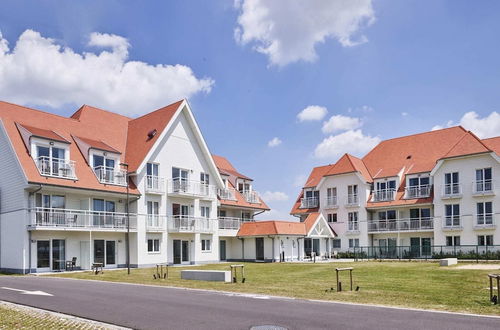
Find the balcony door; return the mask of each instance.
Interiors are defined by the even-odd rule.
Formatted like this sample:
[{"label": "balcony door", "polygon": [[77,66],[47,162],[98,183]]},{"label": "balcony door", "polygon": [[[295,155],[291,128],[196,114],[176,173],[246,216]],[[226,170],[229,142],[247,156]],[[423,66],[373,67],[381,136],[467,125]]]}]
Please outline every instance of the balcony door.
[{"label": "balcony door", "polygon": [[255,238],[256,254],[256,260],[260,261],[264,261],[265,258],[264,253],[264,238],[260,238]]},{"label": "balcony door", "polygon": [[97,155],[93,154],[93,166],[94,170],[100,181],[110,182],[114,182],[114,172],[116,163],[115,159],[104,157],[106,156]]},{"label": "balcony door", "polygon": [[37,269],[40,271],[59,271],[64,270],[66,259],[66,241],[63,239],[53,239],[51,240],[37,240]]},{"label": "balcony door", "polygon": [[114,212],[116,212],[116,206],[114,201],[106,201],[102,199],[93,199],[93,209],[94,213],[93,218],[95,226],[99,226],[114,227]]},{"label": "balcony door", "polygon": [[476,191],[479,192],[491,191],[492,189],[492,169],[490,168],[484,168],[482,169],[477,169],[476,172]]},{"label": "balcony door", "polygon": [[35,205],[37,209],[36,214],[36,219],[37,225],[52,225],[50,226],[65,225],[66,223],[65,210],[65,196],[59,195],[36,194],[35,199]]},{"label": "balcony door", "polygon": [[147,183],[147,187],[151,189],[159,190],[160,189],[159,176],[159,165],[154,163],[147,163],[147,178],[146,176]]},{"label": "balcony door", "polygon": [[106,266],[116,266],[116,241],[110,240],[94,240],[94,263],[101,263]]},{"label": "balcony door", "polygon": [[183,169],[173,167],[172,169],[173,189],[174,192],[187,192],[189,187],[188,186],[188,171]]},{"label": "balcony door", "polygon": [[459,189],[459,174],[458,172],[454,172],[452,173],[446,173],[445,176],[445,190],[444,192],[446,195],[459,194],[460,190]]},{"label": "balcony door", "polygon": [[173,240],[173,263],[175,264],[188,263],[189,261],[189,241],[187,240]]}]

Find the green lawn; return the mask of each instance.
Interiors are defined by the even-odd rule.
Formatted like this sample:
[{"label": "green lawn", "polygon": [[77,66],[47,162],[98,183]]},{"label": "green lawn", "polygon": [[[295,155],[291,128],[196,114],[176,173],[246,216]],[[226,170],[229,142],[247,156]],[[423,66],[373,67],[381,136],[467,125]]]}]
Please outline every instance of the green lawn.
[{"label": "green lawn", "polygon": [[[85,279],[96,279],[106,281],[124,282],[219,290],[236,292],[255,293],[301,298],[376,304],[486,314],[500,315],[500,305],[493,306],[489,302],[489,284],[487,274],[500,271],[482,270],[465,270],[452,267],[439,267],[438,263],[418,262],[359,262],[355,263],[306,264],[300,263],[245,263],[246,284],[180,280],[180,269],[200,269],[229,270],[229,264],[215,264],[192,267],[171,267],[169,280],[153,280],[153,268],[143,269],[132,269],[131,275],[127,275],[126,270],[105,271],[104,274],[95,275],[89,272],[68,274],[61,273],[55,276]],[[354,286],[360,286],[360,291],[329,292],[331,287],[335,288],[335,267],[352,267],[353,267]],[[341,277],[344,289],[348,289],[348,272]]]}]

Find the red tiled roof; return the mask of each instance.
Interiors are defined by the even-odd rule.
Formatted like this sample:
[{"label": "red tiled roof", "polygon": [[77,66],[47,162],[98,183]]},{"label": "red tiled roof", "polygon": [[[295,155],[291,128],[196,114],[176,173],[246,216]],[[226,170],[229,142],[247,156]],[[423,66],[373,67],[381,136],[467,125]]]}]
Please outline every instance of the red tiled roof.
[{"label": "red tiled roof", "polygon": [[310,233],[309,232],[312,228],[320,215],[320,213],[319,213],[313,212],[315,213],[310,213],[304,221],[304,222],[306,229],[306,233]]},{"label": "red tiled roof", "polygon": [[89,146],[90,148],[97,149],[104,151],[107,151],[115,153],[120,153],[119,151],[105,143],[105,142],[82,137],[74,136],[75,140],[79,139],[80,140]]},{"label": "red tiled roof", "polygon": [[304,186],[304,188],[309,188],[317,186],[321,179],[335,164],[331,164],[329,165],[314,167],[309,176]]},{"label": "red tiled roof", "polygon": [[304,223],[299,222],[277,221],[258,221],[254,222],[243,222],[236,236],[256,236],[279,235],[295,235],[306,236],[306,227]]},{"label": "red tiled roof", "polygon": [[[253,181],[252,179],[247,176],[244,175],[237,171],[237,169],[231,164],[227,158],[220,156],[216,155],[212,155],[212,157],[220,173],[223,175],[233,176],[234,177]],[[234,186],[234,180],[232,180]]]},{"label": "red tiled roof", "polygon": [[475,136],[472,132],[468,131],[468,132],[464,133],[462,137],[456,143],[442,158],[449,158],[467,155],[488,152],[492,151],[486,146],[484,144],[480,139]]},{"label": "red tiled roof", "polygon": [[18,123],[16,123],[19,130],[24,129],[32,135],[32,136],[39,137],[51,140],[58,141],[66,143],[70,143],[70,142],[60,135],[53,131],[48,129],[43,129]]},{"label": "red tiled roof", "polygon": [[259,197],[259,199],[260,203],[251,203],[247,202],[245,198],[240,192],[235,189],[233,185],[229,181],[230,188],[232,188],[235,190],[235,194],[236,200],[229,200],[221,199],[220,201],[221,205],[222,205],[247,208],[265,210],[270,210],[270,209],[264,201]]},{"label": "red tiled roof", "polygon": [[362,160],[354,156],[346,154],[340,158],[336,163],[332,165],[324,175],[325,176],[335,175],[355,172],[359,172],[366,181],[367,182],[372,182],[371,176],[368,170]]},{"label": "red tiled roof", "polygon": [[496,137],[484,139],[482,141],[486,146],[500,156],[500,136],[498,136]]}]

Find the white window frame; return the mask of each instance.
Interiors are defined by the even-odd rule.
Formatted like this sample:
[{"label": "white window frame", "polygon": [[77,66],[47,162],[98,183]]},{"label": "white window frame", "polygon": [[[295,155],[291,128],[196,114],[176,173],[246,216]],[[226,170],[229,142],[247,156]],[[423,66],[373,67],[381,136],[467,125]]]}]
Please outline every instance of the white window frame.
[{"label": "white window frame", "polygon": [[[212,250],[212,248],[211,239],[201,239],[201,251],[204,252],[211,252]],[[208,244],[208,249],[207,246],[207,242]]]},{"label": "white window frame", "polygon": [[[147,250],[148,254],[159,254],[161,251],[161,242],[159,238],[148,238],[147,241]],[[149,243],[151,240],[151,244],[152,250],[150,250],[150,247]]]}]

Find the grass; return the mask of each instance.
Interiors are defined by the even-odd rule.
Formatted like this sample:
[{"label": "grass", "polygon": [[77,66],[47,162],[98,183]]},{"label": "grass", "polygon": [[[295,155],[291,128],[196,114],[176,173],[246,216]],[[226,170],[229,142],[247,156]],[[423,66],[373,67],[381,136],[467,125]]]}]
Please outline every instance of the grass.
[{"label": "grass", "polygon": [[[171,267],[168,280],[153,280],[154,268],[133,269],[128,277],[126,270],[106,271],[102,274],[96,275],[90,272],[72,273],[63,273],[55,276],[72,278],[171,286],[273,295],[299,298],[374,304],[494,315],[500,315],[500,305],[492,305],[489,301],[489,284],[487,275],[492,270],[469,270],[441,267],[437,263],[423,262],[359,262],[355,263],[306,264],[302,263],[245,263],[246,283],[229,283],[182,280],[180,276],[181,269],[196,269],[229,270],[229,264],[215,264],[192,267]],[[351,291],[333,292],[329,288],[336,288],[334,267],[348,267],[354,267],[353,275],[354,287],[359,286],[360,292]],[[348,271],[341,275],[343,289],[348,289]]]}]

